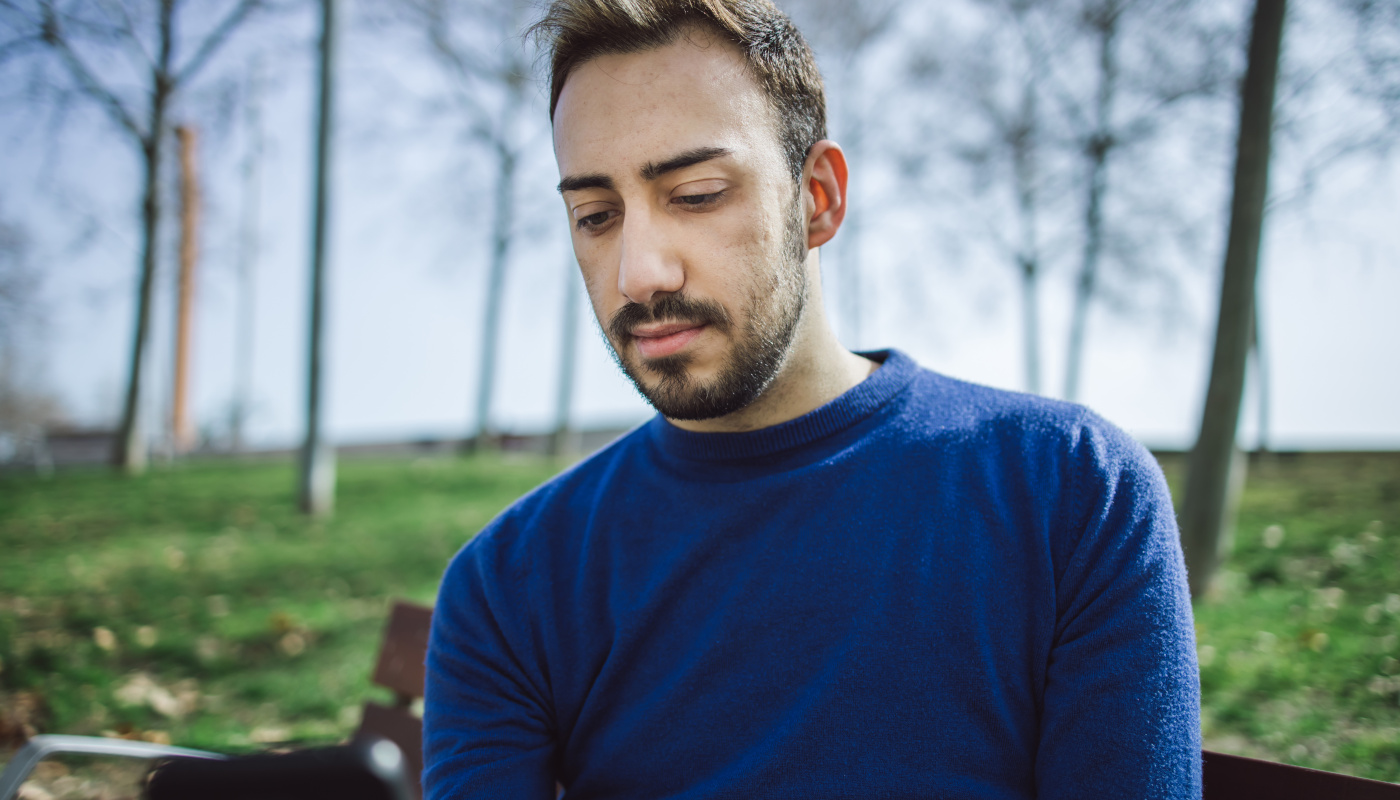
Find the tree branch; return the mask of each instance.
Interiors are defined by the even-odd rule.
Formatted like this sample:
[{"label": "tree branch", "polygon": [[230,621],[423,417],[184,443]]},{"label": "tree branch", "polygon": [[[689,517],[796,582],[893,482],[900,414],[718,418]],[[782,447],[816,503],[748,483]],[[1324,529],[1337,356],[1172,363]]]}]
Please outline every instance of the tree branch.
[{"label": "tree branch", "polygon": [[39,45],[43,44],[42,38],[37,36],[23,36],[0,43],[0,66],[3,66],[5,62],[18,53],[23,51],[26,46]]},{"label": "tree branch", "polygon": [[147,70],[154,70],[156,66],[154,58],[145,46],[136,30],[135,23],[124,3],[116,2],[105,2],[101,4],[109,9],[108,13],[118,17],[117,30],[123,37],[128,49],[136,55],[141,63],[143,68]]},{"label": "tree branch", "polygon": [[193,77],[217,51],[246,18],[261,5],[261,0],[241,0],[237,6],[219,23],[211,34],[206,38],[186,65],[177,70],[171,84],[172,90]]},{"label": "tree branch", "polygon": [[103,106],[114,121],[144,144],[146,137],[134,118],[118,97],[98,80],[73,50],[65,37],[51,5],[44,4],[41,40],[55,51],[82,92]]},{"label": "tree branch", "polygon": [[478,103],[469,87],[469,82],[474,78],[481,78],[483,71],[478,64],[470,63],[468,58],[449,41],[446,31],[447,22],[439,13],[430,12],[427,28],[429,40],[440,61],[447,66],[456,79],[458,103],[476,120],[472,126],[476,135],[488,127],[490,116],[485,109]]},{"label": "tree branch", "polygon": [[0,10],[5,10],[16,14],[27,23],[36,26],[38,25],[38,20],[31,16],[28,11],[12,0],[0,0]]},{"label": "tree branch", "polygon": [[450,40],[451,25],[442,2],[435,0],[419,11],[424,17],[423,23],[432,46],[442,59],[462,78],[483,78],[491,71],[481,64],[479,60],[472,59],[459,48],[455,47]]}]

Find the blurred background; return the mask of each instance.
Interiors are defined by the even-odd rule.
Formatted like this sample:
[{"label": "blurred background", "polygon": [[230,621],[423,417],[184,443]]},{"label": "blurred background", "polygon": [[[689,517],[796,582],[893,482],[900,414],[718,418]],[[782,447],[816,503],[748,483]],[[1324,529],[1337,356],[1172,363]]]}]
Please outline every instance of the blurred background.
[{"label": "blurred background", "polygon": [[[900,347],[931,368],[989,384],[1084,401],[1155,448],[1188,449],[1196,436],[1212,345],[1250,3],[1121,2],[1108,62],[1100,61],[1093,2],[786,2],[818,52],[828,86],[832,137],[846,146],[852,166],[852,220],[821,255],[837,330],[852,349]],[[347,2],[342,11],[329,222],[325,421],[339,444],[462,438],[479,430],[540,434],[557,426],[561,358],[574,358],[568,420],[579,429],[630,427],[650,412],[611,363],[575,279],[535,56],[518,37],[535,10],[531,3]],[[1262,369],[1249,377],[1241,441],[1284,449],[1382,449],[1400,447],[1400,335],[1396,161],[1391,156],[1397,100],[1393,4],[1318,0],[1293,3],[1278,93],[1276,151],[1258,284]],[[315,3],[260,3],[171,98],[164,125],[191,128],[199,196],[185,411],[195,448],[291,448],[303,432],[318,22]],[[34,45],[6,49],[0,158],[6,397],[0,457],[25,458],[15,404],[51,433],[113,431],[120,423],[128,385],[142,246],[143,150],[49,47]],[[140,417],[154,448],[171,447],[180,241],[180,152],[173,134],[160,150],[162,204]],[[91,30],[72,26],[73,47],[144,131],[154,8],[131,3],[141,53],[96,4]],[[188,60],[233,3],[178,5],[176,55]],[[487,300],[500,306],[487,420],[478,419]],[[1038,315],[1028,336],[1023,275],[1031,264]],[[1098,195],[1097,229],[1085,223],[1091,186]]]},{"label": "blurred background", "polygon": [[[568,241],[537,53],[521,33],[541,10],[532,0],[337,0],[332,107],[321,115],[322,4],[297,0],[6,0],[0,7],[0,540],[0,677],[10,742],[36,730],[154,736],[213,747],[334,739],[352,727],[387,596],[430,600],[444,560],[511,498],[651,414],[611,360],[583,293]],[[853,350],[899,347],[926,366],[964,379],[1086,403],[1156,451],[1179,498],[1202,423],[1220,300],[1254,2],[1172,0],[781,0],[815,48],[827,84],[830,132],[851,161],[851,215],[821,257],[825,290],[839,336]],[[1400,781],[1400,581],[1400,313],[1400,162],[1400,3],[1377,0],[1294,0],[1287,9],[1273,105],[1271,154],[1235,443],[1250,455],[1244,496],[1231,498],[1220,577],[1198,602],[1208,746]],[[317,440],[342,453],[336,516],[297,515],[292,455],[308,440],[308,383],[318,378]],[[314,247],[318,121],[326,120],[324,247]],[[319,358],[310,357],[313,252],[324,266]],[[149,686],[189,702],[156,708]]]}]

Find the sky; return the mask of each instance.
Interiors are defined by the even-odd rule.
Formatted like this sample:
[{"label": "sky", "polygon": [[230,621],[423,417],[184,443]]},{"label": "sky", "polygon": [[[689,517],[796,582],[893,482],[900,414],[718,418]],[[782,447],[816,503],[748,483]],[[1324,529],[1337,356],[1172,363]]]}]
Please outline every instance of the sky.
[{"label": "sky", "polygon": [[[488,161],[431,101],[442,80],[424,60],[391,47],[365,55],[366,32],[356,29],[346,39],[332,187],[327,411],[331,438],[342,443],[460,437],[472,430],[490,216]],[[1260,310],[1269,388],[1269,444],[1276,449],[1400,449],[1400,225],[1400,167],[1354,159],[1330,170],[1308,199],[1270,215],[1260,272]],[[75,425],[109,426],[119,410],[131,335],[137,256],[138,164],[133,150],[94,108],[75,107],[58,127],[33,114],[0,114],[0,216],[25,228],[42,282],[43,332],[28,352]],[[862,329],[855,333],[837,314],[838,332],[852,349],[900,348],[927,367],[964,379],[1010,389],[1023,389],[1018,286],[1012,271],[980,254],[940,248],[921,231],[940,222],[880,200],[888,189],[876,168],[854,160],[853,202],[866,204]],[[652,412],[614,367],[576,279],[542,111],[530,134],[539,140],[524,168],[523,226],[510,260],[494,424],[501,431],[538,432],[553,426],[565,302],[580,304],[572,420],[577,428],[628,427]],[[279,55],[263,96],[264,156],[260,162],[253,399],[248,436],[257,447],[291,446],[301,437],[308,304],[313,64],[308,52]],[[1198,263],[1180,274],[1181,312],[1173,322],[1096,313],[1091,317],[1082,401],[1154,448],[1187,448],[1195,437],[1209,364],[1224,215]],[[249,138],[240,114],[221,126],[197,117],[199,102],[181,110],[202,128],[200,159],[207,195],[197,290],[192,387],[196,420],[213,435],[223,431],[234,390],[239,224],[246,187],[238,172]],[[156,428],[169,412],[174,224],[165,225],[146,415]],[[1068,275],[1051,274],[1044,285],[1044,348],[1049,388],[1061,384],[1070,293]],[[1240,437],[1245,446],[1258,441],[1258,371],[1250,374]],[[245,76],[254,46],[235,48],[215,66],[223,76]],[[1223,206],[1220,165],[1204,164],[1201,202]],[[310,36],[310,20],[290,19],[281,33],[288,41]],[[827,302],[842,303],[834,282]]]}]

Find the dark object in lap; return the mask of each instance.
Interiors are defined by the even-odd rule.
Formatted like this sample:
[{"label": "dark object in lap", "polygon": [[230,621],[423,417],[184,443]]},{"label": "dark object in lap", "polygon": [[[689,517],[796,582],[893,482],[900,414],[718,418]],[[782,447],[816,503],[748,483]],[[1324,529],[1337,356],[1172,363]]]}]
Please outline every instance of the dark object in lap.
[{"label": "dark object in lap", "polygon": [[412,789],[406,760],[397,746],[383,739],[364,739],[348,745],[303,750],[280,754],[261,754],[223,760],[173,758],[159,764],[148,777],[145,795],[150,800],[328,800],[409,800],[417,795]]}]

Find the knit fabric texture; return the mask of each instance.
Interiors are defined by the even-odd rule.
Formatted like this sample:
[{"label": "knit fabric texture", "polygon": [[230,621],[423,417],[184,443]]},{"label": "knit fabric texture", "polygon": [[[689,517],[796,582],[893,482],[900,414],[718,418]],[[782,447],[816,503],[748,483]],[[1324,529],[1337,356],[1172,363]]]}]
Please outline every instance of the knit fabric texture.
[{"label": "knit fabric texture", "polygon": [[427,798],[553,798],[557,780],[570,798],[1184,798],[1200,796],[1199,688],[1191,610],[1168,488],[1151,454],[1119,429],[1080,406],[973,385],[924,370],[898,350],[867,354],[883,365],[830,404],[789,422],[744,434],[696,434],[658,417],[518,501],[465,546],[448,566],[438,594],[427,660],[423,778]]}]

